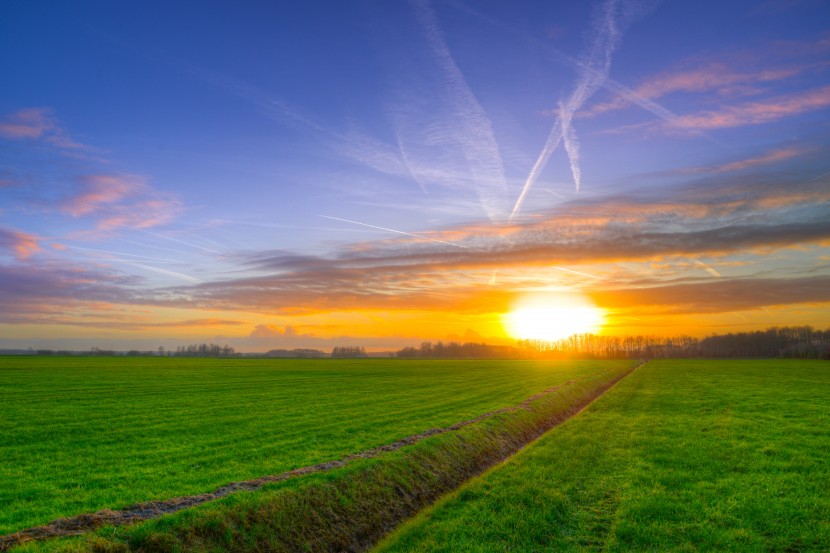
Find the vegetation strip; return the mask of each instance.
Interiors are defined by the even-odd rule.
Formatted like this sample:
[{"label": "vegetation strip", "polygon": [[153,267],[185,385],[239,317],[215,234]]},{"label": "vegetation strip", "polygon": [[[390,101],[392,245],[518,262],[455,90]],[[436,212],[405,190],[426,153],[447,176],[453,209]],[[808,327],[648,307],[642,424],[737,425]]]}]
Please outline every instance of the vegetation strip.
[{"label": "vegetation strip", "polygon": [[341,459],[299,468],[275,475],[270,475],[251,480],[230,483],[212,492],[157,501],[144,502],[126,507],[120,510],[103,509],[94,513],[87,513],[56,520],[44,525],[23,530],[0,537],[0,550],[7,550],[17,545],[34,540],[40,540],[84,534],[103,526],[116,526],[133,523],[155,518],[184,509],[203,504],[239,491],[254,491],[268,484],[343,467],[356,459],[368,459],[409,446],[429,437],[456,431],[495,416],[531,408],[532,403],[565,387],[609,371],[605,369],[578,379],[573,379],[535,394],[516,405],[489,411],[474,418],[465,420],[444,428],[433,428],[421,433],[406,437],[396,442],[348,455]]}]

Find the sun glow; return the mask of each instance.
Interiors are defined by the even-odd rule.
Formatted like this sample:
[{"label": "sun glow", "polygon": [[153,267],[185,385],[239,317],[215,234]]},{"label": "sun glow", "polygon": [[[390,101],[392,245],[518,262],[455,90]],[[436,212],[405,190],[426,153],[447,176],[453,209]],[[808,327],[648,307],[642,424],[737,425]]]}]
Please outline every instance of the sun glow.
[{"label": "sun glow", "polygon": [[579,294],[567,293],[569,294],[534,294],[525,296],[515,303],[510,312],[504,315],[503,323],[508,334],[516,339],[526,339],[554,341],[579,333],[597,333],[604,323],[604,310],[597,307],[585,297]]}]

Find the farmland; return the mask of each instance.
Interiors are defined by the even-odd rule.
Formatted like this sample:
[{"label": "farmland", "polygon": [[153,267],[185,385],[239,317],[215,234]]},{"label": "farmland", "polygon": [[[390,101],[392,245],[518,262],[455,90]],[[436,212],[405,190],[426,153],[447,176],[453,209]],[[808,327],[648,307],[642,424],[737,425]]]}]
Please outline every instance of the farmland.
[{"label": "farmland", "polygon": [[630,362],[440,361],[350,360],[278,360],[0,357],[0,535],[66,516],[150,500],[205,492],[232,481],[258,477],[337,458],[432,428],[449,425],[499,407],[513,405],[546,388],[595,373],[599,368],[630,366]]},{"label": "farmland", "polygon": [[467,484],[404,526],[377,549],[381,551],[561,551],[581,550],[630,551],[830,551],[830,435],[830,366],[825,362],[793,361],[673,361],[654,361],[637,370],[584,411],[502,465]]}]

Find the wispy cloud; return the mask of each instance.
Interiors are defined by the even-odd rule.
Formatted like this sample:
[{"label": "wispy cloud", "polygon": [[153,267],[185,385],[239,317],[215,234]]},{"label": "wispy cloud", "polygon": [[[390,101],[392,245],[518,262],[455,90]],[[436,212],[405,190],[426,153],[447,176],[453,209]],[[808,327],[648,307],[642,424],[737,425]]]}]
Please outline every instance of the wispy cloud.
[{"label": "wispy cloud", "polygon": [[0,123],[0,136],[13,140],[40,140],[61,150],[69,152],[87,152],[93,149],[74,140],[64,128],[58,122],[50,108],[40,107],[23,109],[6,116]]},{"label": "wispy cloud", "polygon": [[689,167],[684,167],[642,175],[638,177],[659,178],[675,175],[692,175],[726,173],[738,171],[744,171],[780,163],[819,152],[818,148],[802,146],[786,146],[769,150],[762,153],[741,159],[708,165],[704,165]]},{"label": "wispy cloud", "polygon": [[262,114],[276,123],[316,137],[338,154],[351,161],[385,174],[401,177],[411,176],[397,148],[366,133],[357,129],[343,131],[320,122],[316,116],[274,94],[243,80],[210,69],[189,65],[186,70],[193,76],[246,102],[255,108]]},{"label": "wispy cloud", "polygon": [[127,197],[135,194],[144,188],[144,181],[138,177],[127,175],[118,176],[110,175],[89,175],[80,178],[81,184],[81,190],[75,195],[62,201],[61,210],[75,217],[87,215],[118,203]]},{"label": "wispy cloud", "polygon": [[[764,67],[749,71],[736,69],[729,63],[722,61],[704,61],[694,60],[683,63],[689,67],[662,72],[650,77],[632,90],[633,94],[642,99],[655,100],[671,94],[682,92],[687,93],[716,92],[721,97],[737,95],[744,96],[763,92],[757,86],[784,80],[813,69],[826,68],[828,64],[823,62],[792,64],[775,68]],[[596,104],[586,111],[584,115],[594,115],[625,108],[632,104],[631,98],[618,94],[610,100]]]},{"label": "wispy cloud", "polygon": [[[622,263],[650,263],[657,260],[692,259],[710,275],[721,275],[712,263],[698,262],[700,257],[720,259],[755,252],[766,253],[830,241],[829,193],[820,184],[791,191],[779,183],[775,187],[732,185],[717,180],[710,183],[695,183],[672,198],[607,198],[569,202],[533,220],[507,226],[477,225],[436,234],[440,238],[475,240],[476,250],[458,250],[445,244],[421,241],[403,246],[395,240],[363,243],[332,256],[304,255],[277,252],[247,253],[246,268],[262,275],[207,283],[180,290],[191,299],[174,301],[175,306],[250,310],[258,312],[287,313],[359,309],[422,309],[479,312],[509,303],[511,289],[503,287],[482,292],[482,285],[492,279],[492,271],[507,268],[557,272],[571,285],[596,290],[615,286],[616,277],[602,269],[599,279],[592,267]],[[736,219],[746,212],[765,210],[765,217]],[[655,288],[665,284],[658,280],[648,285]]]},{"label": "wispy cloud", "polygon": [[78,177],[78,186],[76,191],[60,200],[58,208],[62,212],[76,218],[87,217],[95,219],[97,231],[110,231],[122,228],[146,229],[164,224],[172,220],[181,209],[180,201],[169,195],[161,193],[149,186],[144,177],[126,174],[97,174]]},{"label": "wispy cloud", "polygon": [[[43,143],[49,145],[46,158],[39,158],[38,162],[25,170],[13,166],[0,173],[0,186],[13,189],[15,208],[21,211],[60,214],[90,223],[91,228],[74,232],[76,238],[127,228],[148,228],[170,222],[182,209],[182,203],[171,194],[164,193],[150,186],[147,177],[109,170],[101,171],[103,165],[109,165],[110,161],[90,154],[96,150],[74,140],[49,108],[30,108],[13,113],[0,122],[0,137],[10,140],[32,142],[39,149]],[[62,158],[73,157],[71,164],[65,163]]]}]

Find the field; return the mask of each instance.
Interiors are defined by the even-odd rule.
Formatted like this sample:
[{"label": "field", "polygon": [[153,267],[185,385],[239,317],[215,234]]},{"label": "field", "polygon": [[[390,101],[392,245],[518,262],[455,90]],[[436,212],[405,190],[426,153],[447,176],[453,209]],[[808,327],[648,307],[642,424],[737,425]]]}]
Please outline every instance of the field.
[{"label": "field", "polygon": [[830,550],[830,407],[830,363],[817,361],[673,361],[653,361],[637,370],[584,411],[503,464],[464,486],[405,525],[377,549],[384,552],[415,551],[768,551],[797,552]]},{"label": "field", "polygon": [[75,514],[125,506],[137,502],[207,492],[229,482],[278,473],[297,467],[332,460],[436,427],[447,426],[494,409],[515,404],[546,388],[595,373],[600,367],[627,366],[631,363],[587,362],[339,360],[290,360],[0,357],[0,535]]}]

